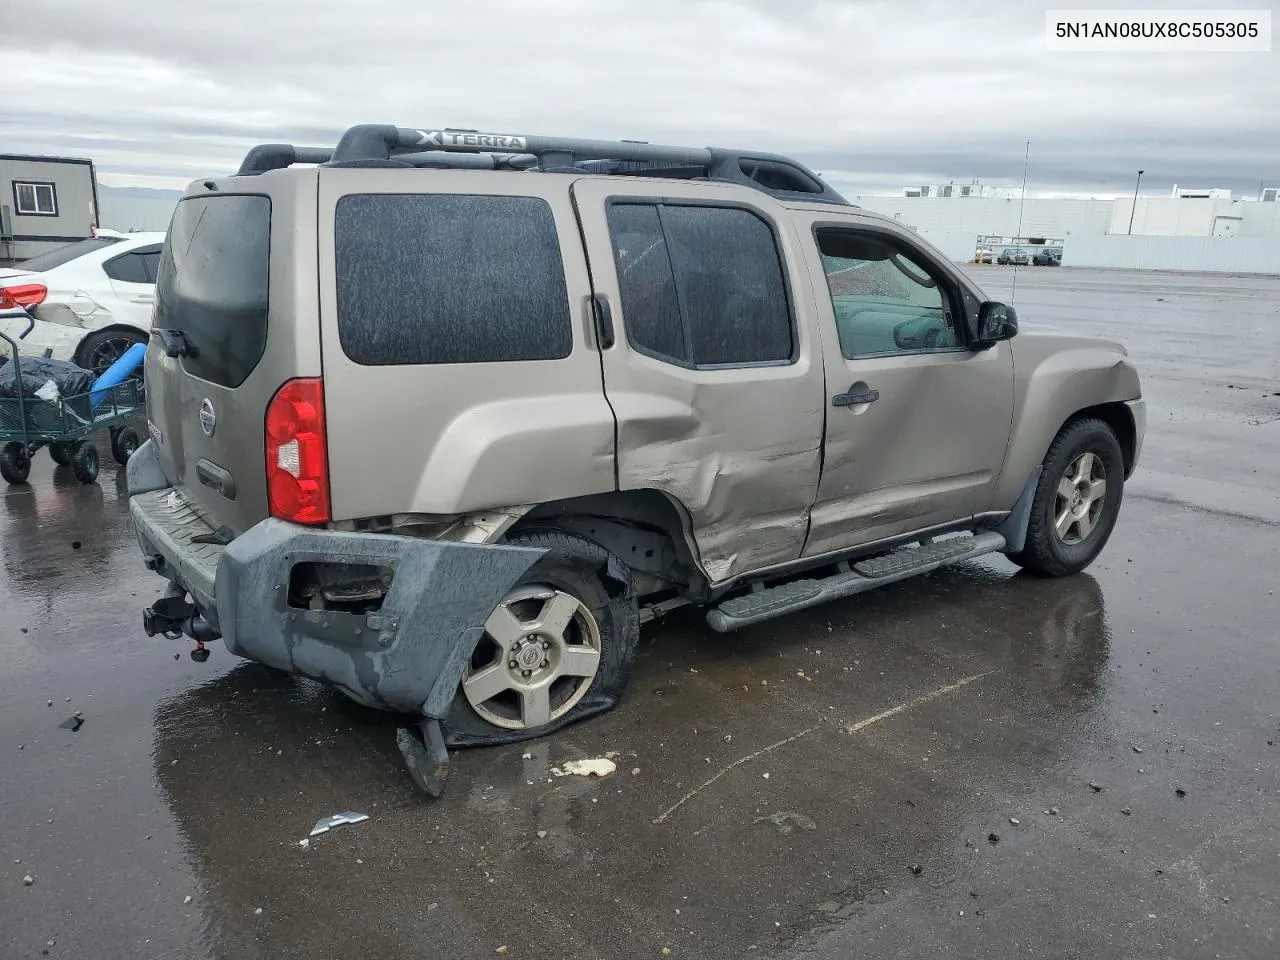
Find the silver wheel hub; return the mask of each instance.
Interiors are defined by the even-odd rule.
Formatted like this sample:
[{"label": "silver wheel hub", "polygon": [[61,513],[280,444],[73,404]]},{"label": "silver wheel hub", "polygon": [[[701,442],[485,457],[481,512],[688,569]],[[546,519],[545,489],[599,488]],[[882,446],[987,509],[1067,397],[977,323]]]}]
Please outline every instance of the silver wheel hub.
[{"label": "silver wheel hub", "polygon": [[591,611],[573,595],[549,586],[531,585],[513,590],[494,610],[485,623],[485,635],[479,643],[462,680],[462,690],[473,709],[487,722],[508,729],[530,729],[544,726],[569,712],[586,694],[599,667],[601,645],[599,625]]},{"label": "silver wheel hub", "polygon": [[1060,480],[1056,494],[1054,512],[1054,529],[1060,540],[1069,545],[1081,543],[1091,535],[1105,506],[1107,489],[1106,471],[1102,459],[1092,452],[1083,452],[1073,460]]}]

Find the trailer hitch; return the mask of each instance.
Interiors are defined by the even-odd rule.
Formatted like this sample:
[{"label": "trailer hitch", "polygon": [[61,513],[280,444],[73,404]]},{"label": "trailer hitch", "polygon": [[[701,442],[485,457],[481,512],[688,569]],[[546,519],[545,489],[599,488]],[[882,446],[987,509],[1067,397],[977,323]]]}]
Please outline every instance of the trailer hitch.
[{"label": "trailer hitch", "polygon": [[209,659],[210,653],[205,644],[218,638],[219,633],[192,602],[186,599],[186,591],[172,582],[166,594],[143,612],[143,629],[148,637],[161,635],[169,639],[178,639],[185,635],[196,641],[196,647],[189,652],[193,661],[203,663]]}]

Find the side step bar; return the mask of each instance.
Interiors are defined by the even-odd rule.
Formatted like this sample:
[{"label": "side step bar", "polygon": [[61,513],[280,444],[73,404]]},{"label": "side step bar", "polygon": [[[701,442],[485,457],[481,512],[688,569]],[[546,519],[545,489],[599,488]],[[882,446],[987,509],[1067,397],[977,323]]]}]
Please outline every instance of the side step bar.
[{"label": "side step bar", "polygon": [[986,532],[975,535],[935,541],[914,547],[902,547],[884,555],[855,562],[850,569],[821,579],[803,579],[725,600],[706,614],[708,624],[718,632],[729,632],[779,616],[837,599],[851,596],[951,564],[1000,551],[1006,547],[1005,538],[999,533]]}]

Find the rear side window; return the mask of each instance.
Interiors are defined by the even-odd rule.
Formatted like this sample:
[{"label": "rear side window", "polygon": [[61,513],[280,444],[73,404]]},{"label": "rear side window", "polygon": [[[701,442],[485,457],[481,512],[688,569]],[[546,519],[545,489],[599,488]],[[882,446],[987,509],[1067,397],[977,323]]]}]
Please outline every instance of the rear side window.
[{"label": "rear side window", "polygon": [[621,202],[609,206],[608,217],[618,273],[624,321],[630,344],[643,352],[685,367],[785,363],[793,357],[793,327],[780,256],[770,226],[754,213],[738,208]]},{"label": "rear side window", "polygon": [[335,251],[339,333],[342,349],[351,360],[362,365],[444,364],[549,360],[567,357],[572,349],[572,328],[559,241],[550,206],[537,197],[366,194],[345,196],[338,202],[335,220]]},{"label": "rear side window", "polygon": [[144,284],[153,282],[153,278],[148,276],[145,262],[142,255],[137,253],[128,253],[109,260],[104,264],[103,269],[110,278],[117,281]]},{"label": "rear side window", "polygon": [[156,286],[156,328],[181,330],[194,348],[194,355],[182,358],[183,367],[189,374],[228,387],[239,387],[262,359],[267,337],[271,201],[263,196],[224,195],[192,197],[178,202],[159,264]]}]

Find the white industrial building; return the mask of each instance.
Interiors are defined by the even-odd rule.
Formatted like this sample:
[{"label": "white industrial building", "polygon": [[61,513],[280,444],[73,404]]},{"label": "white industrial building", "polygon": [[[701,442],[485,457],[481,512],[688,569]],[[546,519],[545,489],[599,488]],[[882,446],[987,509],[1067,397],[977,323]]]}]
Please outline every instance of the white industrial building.
[{"label": "white industrial building", "polygon": [[1229,190],[1174,188],[1171,196],[1111,199],[1021,199],[1020,190],[971,183],[906,187],[902,197],[862,196],[851,198],[857,205],[892,217],[911,227],[953,259],[964,261],[973,259],[977,248],[1001,245],[1063,247],[1063,265],[1280,274],[1280,203],[1277,188],[1263,188],[1256,198],[1232,199]]}]

